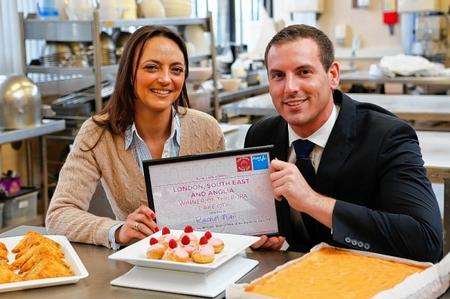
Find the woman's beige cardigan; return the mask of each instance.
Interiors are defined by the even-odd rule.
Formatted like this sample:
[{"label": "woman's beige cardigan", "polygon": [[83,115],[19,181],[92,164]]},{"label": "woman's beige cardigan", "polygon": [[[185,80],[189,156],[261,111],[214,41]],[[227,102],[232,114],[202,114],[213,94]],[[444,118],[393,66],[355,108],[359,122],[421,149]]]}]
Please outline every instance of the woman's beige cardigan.
[{"label": "woman's beige cardigan", "polygon": [[[110,248],[108,237],[109,229],[120,220],[125,220],[127,216],[142,204],[147,205],[145,181],[131,150],[125,150],[124,137],[120,135],[113,135],[106,131],[94,149],[90,151],[81,151],[93,147],[103,130],[90,119],[84,123],[79,132],[64,165],[61,170],[58,183],[50,204],[46,219],[46,228],[50,233],[61,234],[67,236],[72,241],[102,245]],[[185,114],[180,113],[180,122],[181,132],[179,156],[193,154],[224,150],[224,137],[216,119],[206,114],[195,110],[187,109]],[[92,197],[100,180],[117,220],[96,216],[87,212]]]}]

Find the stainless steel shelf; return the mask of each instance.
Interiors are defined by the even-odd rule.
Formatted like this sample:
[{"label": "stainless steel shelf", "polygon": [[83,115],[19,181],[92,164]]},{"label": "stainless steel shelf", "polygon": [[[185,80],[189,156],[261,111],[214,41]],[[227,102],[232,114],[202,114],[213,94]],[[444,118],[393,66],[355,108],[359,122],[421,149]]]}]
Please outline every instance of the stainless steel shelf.
[{"label": "stainless steel shelf", "polygon": [[10,130],[0,131],[0,144],[9,143],[31,138],[37,137],[64,130],[65,128],[65,120],[50,120],[44,119],[41,125],[39,126],[24,129]]},{"label": "stainless steel shelf", "polygon": [[52,20],[28,19],[24,19],[24,35],[25,39],[40,39],[52,41],[68,41],[87,42],[93,40],[92,31],[92,21],[74,21]]},{"label": "stainless steel shelf", "polygon": [[199,55],[191,56],[189,57],[189,61],[190,63],[194,63],[202,61],[207,59],[211,59],[212,57],[213,56],[209,54],[207,55]]},{"label": "stainless steel shelf", "polygon": [[260,85],[252,86],[236,91],[228,92],[223,92],[219,93],[218,97],[219,99],[219,103],[222,105],[238,101],[244,98],[249,98],[247,97],[263,94],[268,92],[268,86],[269,85],[265,84],[264,85]]},{"label": "stainless steel shelf", "polygon": [[88,68],[66,67],[60,67],[54,66],[56,67],[36,66],[27,66],[26,68],[26,72],[29,73],[33,73],[50,74],[59,75],[59,76],[76,74],[85,75],[91,75],[93,72],[93,68]]},{"label": "stainless steel shelf", "polygon": [[[24,35],[25,39],[39,39],[53,41],[68,41],[87,42],[93,40],[92,29],[93,21],[74,21],[54,20],[24,19]],[[208,24],[208,18],[150,18],[146,19],[100,21],[100,27],[107,28],[150,25],[179,26],[188,25],[204,25]]]},{"label": "stainless steel shelf", "polygon": [[[36,66],[26,66],[26,73],[30,73],[52,74],[61,76],[68,75],[78,74],[83,75],[92,75],[94,71],[93,67],[82,68],[76,67],[60,67],[54,66],[56,67]],[[108,65],[106,66],[102,66],[101,69],[102,73],[108,74],[109,73],[113,73],[117,72],[118,65]]]},{"label": "stainless steel shelf", "polygon": [[111,28],[118,27],[133,26],[156,25],[172,26],[195,25],[202,25],[208,23],[208,18],[148,18],[146,19],[142,18],[132,20],[118,20],[102,21],[100,22],[102,27]]},{"label": "stainless steel shelf", "polygon": [[[26,73],[31,73],[50,74],[60,76],[75,75],[79,74],[80,75],[93,75],[94,71],[95,71],[93,67],[87,67],[83,68],[77,67],[65,67],[49,66],[51,67],[45,66],[31,66],[26,66]],[[101,71],[103,75],[109,74],[113,74],[117,73],[118,68],[118,64],[111,65],[106,65],[101,67]],[[200,55],[196,56],[192,56],[188,58],[190,62],[197,62],[208,59],[211,59],[211,55]]]},{"label": "stainless steel shelf", "polygon": [[[217,72],[215,63],[216,53],[214,38],[214,32],[211,22],[211,13],[205,18],[154,18],[130,20],[114,20],[100,21],[98,9],[93,11],[93,20],[87,21],[44,20],[38,19],[24,19],[23,13],[19,13],[20,25],[20,34],[23,38],[20,47],[24,54],[22,60],[26,73],[32,75],[37,74],[48,75],[51,83],[47,83],[46,80],[39,80],[38,84],[42,87],[44,96],[52,94],[52,88],[56,86],[59,91],[71,91],[71,87],[67,80],[76,79],[67,77],[79,75],[83,77],[93,77],[95,86],[95,108],[97,112],[101,110],[103,104],[100,91],[101,81],[109,79],[117,72],[118,65],[105,66],[101,66],[101,61],[100,34],[103,28],[129,27],[133,26],[136,27],[146,25],[180,26],[193,25],[202,25],[210,34],[211,43],[210,54],[190,57],[190,61],[195,63],[209,58],[212,62],[214,85],[217,89]],[[37,39],[49,41],[61,41],[92,42],[95,50],[94,57],[94,67],[82,68],[47,67],[37,66],[26,66],[25,56],[26,52],[25,39]],[[214,91],[214,110],[217,115],[218,105],[217,91]],[[84,85],[84,80],[76,77],[77,86]],[[63,83],[57,82],[61,79],[65,80]]]}]

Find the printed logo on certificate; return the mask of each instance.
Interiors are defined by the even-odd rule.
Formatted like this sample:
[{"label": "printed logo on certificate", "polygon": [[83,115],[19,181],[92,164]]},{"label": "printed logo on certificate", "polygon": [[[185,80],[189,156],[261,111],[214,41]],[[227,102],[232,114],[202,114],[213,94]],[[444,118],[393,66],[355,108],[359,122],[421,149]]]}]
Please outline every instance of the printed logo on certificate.
[{"label": "printed logo on certificate", "polygon": [[252,235],[269,234],[277,233],[278,229],[274,198],[268,171],[272,146],[265,146],[229,151],[144,161],[144,169],[149,205],[156,213],[158,226],[165,225],[175,229],[183,229],[185,225],[191,225],[200,230],[211,230],[215,232]]}]

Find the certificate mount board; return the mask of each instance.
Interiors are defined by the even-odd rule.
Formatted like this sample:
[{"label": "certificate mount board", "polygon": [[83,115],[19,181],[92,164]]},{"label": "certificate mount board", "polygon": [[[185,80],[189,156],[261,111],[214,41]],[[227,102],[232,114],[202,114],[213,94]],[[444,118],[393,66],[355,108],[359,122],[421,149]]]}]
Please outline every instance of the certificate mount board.
[{"label": "certificate mount board", "polygon": [[274,199],[268,171],[272,146],[266,146],[237,150],[143,161],[149,207],[156,212],[158,225],[164,225],[176,229],[183,229],[185,225],[192,225],[198,230],[210,230],[214,232],[253,235],[278,233],[278,229]]}]

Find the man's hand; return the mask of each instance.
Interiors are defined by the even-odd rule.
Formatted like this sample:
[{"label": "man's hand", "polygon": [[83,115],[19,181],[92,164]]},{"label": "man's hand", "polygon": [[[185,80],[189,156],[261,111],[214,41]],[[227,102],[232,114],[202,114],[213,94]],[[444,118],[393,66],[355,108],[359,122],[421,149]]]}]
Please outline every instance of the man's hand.
[{"label": "man's hand", "polygon": [[251,244],[251,248],[255,250],[258,249],[279,250],[280,250],[285,240],[285,238],[281,236],[279,236],[269,237],[265,235],[261,235],[259,240],[252,245]]},{"label": "man's hand", "polygon": [[149,207],[142,205],[133,212],[127,216],[125,223],[118,229],[116,230],[115,237],[117,244],[128,244],[133,241],[142,239],[158,231],[159,229],[154,221],[156,218],[155,214]]},{"label": "man's hand", "polygon": [[298,169],[294,164],[275,159],[271,161],[269,170],[270,174],[270,177],[275,197],[279,200],[284,197],[292,208],[298,211],[307,213],[321,223],[330,228],[332,227],[332,216],[336,200],[332,198],[324,196],[314,191],[308,184]]},{"label": "man's hand", "polygon": [[308,184],[298,169],[294,164],[285,162],[280,160],[275,159],[271,161],[269,170],[270,174],[270,177],[275,197],[280,200],[282,196],[286,198],[290,206],[296,210],[303,212],[308,204],[318,195]]}]

